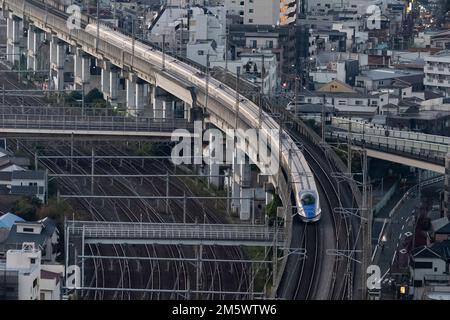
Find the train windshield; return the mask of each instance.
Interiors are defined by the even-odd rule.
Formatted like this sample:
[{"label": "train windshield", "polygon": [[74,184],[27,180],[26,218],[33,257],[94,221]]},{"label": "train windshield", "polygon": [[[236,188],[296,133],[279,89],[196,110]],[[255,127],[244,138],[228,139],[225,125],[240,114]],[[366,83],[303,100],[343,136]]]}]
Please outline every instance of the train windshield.
[{"label": "train windshield", "polygon": [[311,205],[315,204],[315,199],[311,194],[307,194],[303,196],[301,200],[303,206],[304,205]]}]

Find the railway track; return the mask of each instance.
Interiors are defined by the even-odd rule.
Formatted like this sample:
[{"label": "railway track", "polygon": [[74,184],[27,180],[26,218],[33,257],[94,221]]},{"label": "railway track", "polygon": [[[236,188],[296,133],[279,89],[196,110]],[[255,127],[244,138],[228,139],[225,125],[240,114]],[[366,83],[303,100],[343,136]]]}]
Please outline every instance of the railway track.
[{"label": "railway track", "polygon": [[[176,265],[168,268],[168,263],[144,262],[136,262],[136,266],[132,266],[124,260],[118,263],[118,271],[114,285],[122,290],[114,292],[96,291],[92,293],[86,293],[85,298],[104,299],[132,299],[185,298],[173,293],[163,294],[152,292],[138,293],[125,291],[129,287],[138,287],[156,289],[168,280],[163,277],[169,270],[170,278],[175,278],[172,289],[192,287],[192,278],[187,275],[192,273],[192,268],[185,262],[173,263]],[[233,263],[229,266],[221,263],[203,262],[202,290],[221,291],[235,291],[249,292],[238,297],[243,298],[251,296],[249,281],[251,281],[248,270],[249,266],[244,263]],[[104,217],[91,201],[81,201],[81,207],[92,214],[93,219],[106,220],[157,222],[167,222],[167,218],[178,216],[182,209],[181,204],[176,202],[170,205],[170,214],[163,216],[146,201],[141,200],[131,206],[124,202],[115,200],[112,206],[112,201],[108,201],[109,205],[105,205],[115,216]],[[91,246],[90,250],[92,254],[101,255],[113,255],[118,257],[133,256],[166,256],[183,258],[188,254],[192,255],[192,250],[177,247],[168,249],[161,246],[145,246],[145,252],[131,252],[129,246],[117,246],[114,253],[101,246]],[[96,166],[96,173],[113,174],[134,174],[147,173],[157,169],[165,171],[170,169],[162,163],[152,163],[144,169],[129,162],[124,162],[119,172],[115,163],[99,162]],[[115,181],[114,185],[106,187],[104,181],[96,179],[95,190],[108,194],[114,193],[136,195],[140,190],[127,179]],[[106,282],[111,283],[108,264],[113,262],[102,259],[93,259],[90,265],[92,276],[89,283],[104,287]],[[201,218],[201,214],[194,215],[190,212],[202,213],[208,223],[223,223],[223,219],[217,217],[212,207],[196,201],[191,206],[186,218],[192,221]],[[240,248],[218,248],[206,247],[204,251],[204,258],[211,259],[242,259],[245,255]],[[179,194],[194,195],[182,179],[174,178],[170,185],[170,191]],[[42,163],[54,173],[67,173],[67,163],[62,164],[52,160],[41,159]],[[64,178],[62,182],[67,191],[76,194],[81,194],[82,181]],[[144,185],[150,185],[155,194],[164,195],[162,180],[148,181],[153,179],[145,178]],[[88,175],[86,165],[81,162],[72,164],[74,172]],[[206,299],[228,299],[237,298],[230,295],[212,294],[201,295]],[[147,281],[136,280],[135,270],[146,270]],[[99,148],[97,152],[120,155],[120,151],[109,148]],[[68,150],[58,146],[58,150],[50,150],[54,154],[67,154]],[[76,149],[75,155],[82,155],[87,153]],[[146,213],[139,217],[138,210]],[[32,150],[27,151],[32,154]],[[104,212],[109,210],[100,210]]]}]

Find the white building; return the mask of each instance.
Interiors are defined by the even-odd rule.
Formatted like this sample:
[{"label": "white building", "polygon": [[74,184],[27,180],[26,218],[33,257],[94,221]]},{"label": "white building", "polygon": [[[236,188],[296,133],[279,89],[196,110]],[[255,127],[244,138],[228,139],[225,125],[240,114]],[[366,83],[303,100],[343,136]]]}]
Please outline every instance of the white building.
[{"label": "white building", "polygon": [[4,291],[4,298],[11,300],[60,300],[61,292],[61,281],[64,269],[62,265],[45,265],[41,264],[41,251],[35,248],[34,243],[23,243],[21,250],[8,250],[6,256],[6,261],[0,263],[0,292]]},{"label": "white building", "polygon": [[[19,300],[39,300],[39,292],[40,270],[41,254],[40,250],[36,250],[33,244],[24,244],[21,250],[8,250],[6,257],[6,261],[4,264],[0,264],[0,272],[5,273],[8,275],[7,283],[0,285],[0,287],[4,287],[6,292],[10,291],[12,292],[16,292],[15,299]],[[9,298],[15,298],[10,296]]]},{"label": "white building", "polygon": [[434,242],[431,246],[427,247],[425,246],[414,249],[411,254],[410,271],[416,287],[421,287],[431,282],[444,282],[448,283],[449,279],[448,269],[448,264],[450,257],[450,240],[446,240],[441,242]]},{"label": "white building", "polygon": [[[263,90],[265,94],[274,94],[279,85],[278,68],[278,63],[275,55],[270,52],[249,52],[240,54],[240,59],[229,61],[227,66],[229,71],[237,75],[237,68],[240,67],[240,77],[249,81],[261,87],[262,82],[264,86]],[[225,68],[225,62],[212,62],[210,67],[220,67]],[[263,63],[264,59],[264,70],[262,69]],[[264,81],[261,80],[264,74]]]},{"label": "white building", "polygon": [[425,76],[423,82],[426,88],[433,91],[441,93],[448,97],[450,94],[450,50],[445,50],[437,53],[431,56],[425,57],[425,63],[424,70]]},{"label": "white building", "polygon": [[48,218],[32,222],[26,221],[15,221],[11,227],[7,236],[0,244],[0,256],[5,253],[9,249],[20,247],[24,243],[33,243],[41,252],[42,260],[54,263],[58,255],[57,246],[59,239],[59,232],[54,221]]},{"label": "white building", "polygon": [[187,45],[186,54],[187,58],[205,66],[207,65],[208,57],[209,54],[209,61],[225,61],[226,27],[226,11],[224,7],[210,7],[204,10],[201,8],[192,8],[192,16],[190,20],[189,37],[189,41]]},{"label": "white building", "polygon": [[225,57],[226,29],[226,8],[222,6],[216,7],[192,7],[188,8],[176,7],[166,7],[152,22],[150,28],[149,40],[162,47],[164,41],[165,52],[171,52],[188,58],[206,67],[208,54],[210,61],[223,61]]},{"label": "white building", "polygon": [[45,202],[47,197],[47,188],[48,184],[46,171],[38,170],[39,171],[23,170],[14,170],[12,171],[0,171],[0,187],[3,187],[10,194],[14,194],[32,196],[38,198],[43,202]]},{"label": "white building", "polygon": [[244,2],[244,24],[249,24],[272,25],[276,25],[280,23],[280,0],[240,0]]},{"label": "white building", "polygon": [[370,1],[364,0],[307,0],[307,12],[314,14],[321,15],[328,15],[330,11],[339,12],[351,12],[355,14],[360,17],[367,13],[368,7],[371,5],[381,5],[382,1],[380,0],[374,0]]}]

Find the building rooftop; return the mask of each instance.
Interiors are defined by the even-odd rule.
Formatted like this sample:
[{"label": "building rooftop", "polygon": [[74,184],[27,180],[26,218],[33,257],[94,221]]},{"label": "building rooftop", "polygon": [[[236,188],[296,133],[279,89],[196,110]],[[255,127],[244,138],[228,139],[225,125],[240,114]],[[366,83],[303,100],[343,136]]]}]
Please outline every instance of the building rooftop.
[{"label": "building rooftop", "polygon": [[413,256],[417,258],[439,258],[447,261],[450,260],[450,240],[444,240],[446,241],[436,242],[433,243],[428,247],[425,246],[419,247],[413,250]]},{"label": "building rooftop", "polygon": [[378,94],[366,94],[358,92],[328,92],[312,91],[308,91],[306,90],[300,94],[299,95],[299,96],[312,97],[321,97],[325,96],[328,97],[333,96],[331,97],[352,98],[376,98],[380,95]]},{"label": "building rooftop", "polygon": [[411,76],[423,74],[423,72],[419,71],[406,70],[390,69],[375,69],[364,72],[363,75],[376,81],[380,80],[384,80],[396,78],[401,77]]},{"label": "building rooftop", "polygon": [[440,51],[431,56],[432,57],[450,57],[450,50],[444,50]]},{"label": "building rooftop", "polygon": [[0,228],[4,228],[11,229],[12,226],[17,222],[24,222],[25,220],[18,216],[14,214],[10,213],[3,214],[5,215],[0,216]]},{"label": "building rooftop", "polygon": [[61,278],[61,274],[54,272],[49,271],[47,270],[43,270],[41,269],[40,275],[42,279],[47,279],[52,280],[52,279],[56,280],[56,283],[60,283],[59,282]]},{"label": "building rooftop", "polygon": [[438,230],[442,227],[448,224],[449,222],[449,221],[448,217],[441,217],[443,218],[436,219],[431,221],[431,226],[433,231],[437,231]]},{"label": "building rooftop", "polygon": [[12,174],[12,179],[16,179],[33,180],[44,180],[46,172],[42,170],[31,170],[29,171],[13,171]]},{"label": "building rooftop", "polygon": [[19,245],[25,242],[34,242],[37,247],[42,246],[48,238],[52,236],[56,229],[56,225],[54,221],[50,218],[46,218],[38,221],[28,222],[21,222],[23,223],[32,224],[41,223],[43,226],[42,230],[40,234],[26,233],[21,233],[17,232],[17,226],[15,223],[12,227],[7,238],[2,245],[4,246],[4,249],[9,248],[15,248]]}]

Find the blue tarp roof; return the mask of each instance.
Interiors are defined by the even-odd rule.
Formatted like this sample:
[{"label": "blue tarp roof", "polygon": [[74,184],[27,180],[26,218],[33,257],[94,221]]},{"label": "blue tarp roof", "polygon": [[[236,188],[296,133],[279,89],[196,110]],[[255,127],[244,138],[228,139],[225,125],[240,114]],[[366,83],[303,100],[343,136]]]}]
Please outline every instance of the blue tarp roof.
[{"label": "blue tarp roof", "polygon": [[6,228],[10,229],[14,224],[14,223],[18,221],[22,222],[25,221],[25,220],[14,214],[10,213],[3,214],[5,215],[0,216],[0,228]]}]

